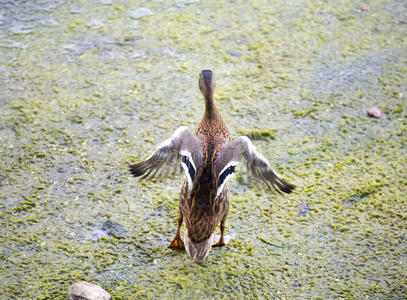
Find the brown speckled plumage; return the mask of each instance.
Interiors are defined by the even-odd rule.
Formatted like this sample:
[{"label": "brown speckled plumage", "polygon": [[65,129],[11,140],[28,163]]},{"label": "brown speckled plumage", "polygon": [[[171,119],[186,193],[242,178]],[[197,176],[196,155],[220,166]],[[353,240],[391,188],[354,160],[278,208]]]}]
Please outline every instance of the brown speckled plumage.
[{"label": "brown speckled plumage", "polygon": [[[185,181],[180,194],[180,214],[185,220],[186,226],[188,229],[188,238],[194,243],[199,243],[205,240],[210,239],[218,224],[225,221],[229,206],[228,191],[216,198],[217,181],[214,177],[213,167],[223,142],[230,141],[230,133],[214,103],[214,94],[215,82],[211,71],[205,70],[200,73],[199,88],[204,96],[206,108],[205,113],[198,127],[195,132],[195,135],[201,135],[205,137],[205,142],[201,144],[205,159],[200,176],[196,186],[189,195],[187,188],[188,183]],[[222,240],[219,246],[224,246],[222,231]]]},{"label": "brown speckled plumage", "polygon": [[[181,159],[181,164],[185,171],[186,177],[181,189],[179,202],[180,214],[178,221],[178,228],[174,239],[168,247],[173,248],[186,249],[193,259],[200,261],[204,259],[212,246],[225,246],[224,235],[225,223],[229,208],[228,181],[234,173],[236,167],[243,158],[247,162],[249,169],[253,175],[278,191],[289,193],[293,190],[294,186],[285,181],[276,173],[271,168],[266,159],[257,152],[256,148],[247,137],[239,137],[232,141],[230,137],[230,133],[214,103],[214,95],[215,83],[212,72],[204,69],[200,74],[199,83],[199,88],[205,98],[205,113],[194,135],[185,127],[178,128],[170,138],[162,143],[150,157],[141,163],[130,166],[131,173],[135,176],[146,176],[155,172],[165,164],[173,160]],[[221,235],[220,240],[213,244],[214,231],[220,223]],[[180,229],[184,220],[186,229],[184,236],[185,245],[181,238]]]}]

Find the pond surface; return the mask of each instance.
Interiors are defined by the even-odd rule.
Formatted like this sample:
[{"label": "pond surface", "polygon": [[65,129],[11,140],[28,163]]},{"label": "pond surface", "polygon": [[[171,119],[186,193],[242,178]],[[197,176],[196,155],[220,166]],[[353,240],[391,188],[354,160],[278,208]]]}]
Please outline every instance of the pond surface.
[{"label": "pond surface", "polygon": [[[264,1],[131,1],[91,0],[74,1],[0,1],[0,299],[65,299],[69,285],[82,279],[101,285],[116,299],[143,298],[300,298],[407,298],[407,172],[407,21],[406,1],[314,1],[310,0]],[[126,166],[144,159],[181,124],[195,129],[205,108],[197,86],[199,70],[213,69],[217,81],[216,102],[233,135],[248,135],[277,171],[298,187],[294,194],[279,195],[259,185],[242,170],[231,186],[231,204],[226,231],[232,238],[228,247],[211,250],[207,260],[200,264],[191,261],[186,253],[165,248],[175,235],[178,212],[178,195],[183,176],[142,180],[131,178]],[[376,105],[384,112],[380,119],[368,118],[365,110]]]}]

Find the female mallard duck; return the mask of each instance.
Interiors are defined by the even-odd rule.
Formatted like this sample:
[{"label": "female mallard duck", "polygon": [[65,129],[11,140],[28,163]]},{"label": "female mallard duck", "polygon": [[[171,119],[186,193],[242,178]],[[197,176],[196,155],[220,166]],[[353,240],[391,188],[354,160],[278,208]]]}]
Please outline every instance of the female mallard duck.
[{"label": "female mallard duck", "polygon": [[[242,136],[232,141],[228,130],[214,102],[214,95],[215,83],[212,72],[208,70],[202,70],[199,76],[199,88],[204,97],[206,107],[204,115],[194,135],[187,127],[179,127],[170,138],[163,142],[151,156],[141,163],[130,166],[130,172],[136,177],[143,175],[147,176],[161,168],[165,164],[171,161],[180,160],[187,177],[181,189],[179,204],[180,212],[178,223],[178,227],[175,237],[168,247],[173,248],[186,249],[190,256],[197,261],[202,261],[207,255],[212,246],[225,246],[224,236],[225,224],[229,206],[228,193],[228,181],[235,172],[235,168],[244,157],[249,169],[253,175],[278,191],[289,193],[293,190],[294,186],[283,180],[276,172],[272,170],[269,164],[247,137]],[[214,232],[219,222],[221,234],[219,241],[213,244]],[[181,240],[180,231],[184,218],[186,227],[184,238],[185,243]]]}]

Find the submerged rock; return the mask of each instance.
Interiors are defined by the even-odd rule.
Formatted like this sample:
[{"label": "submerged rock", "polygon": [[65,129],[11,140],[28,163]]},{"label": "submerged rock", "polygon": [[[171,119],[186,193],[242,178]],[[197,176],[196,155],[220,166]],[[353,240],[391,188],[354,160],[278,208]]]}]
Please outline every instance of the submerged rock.
[{"label": "submerged rock", "polygon": [[381,110],[377,107],[372,107],[367,110],[367,114],[369,117],[380,118],[382,115]]},{"label": "submerged rock", "polygon": [[125,238],[127,232],[123,227],[123,226],[118,223],[113,222],[109,220],[105,222],[100,226],[100,225],[96,228],[88,233],[87,239],[92,239],[90,240],[96,241],[103,237],[110,236],[119,239]]},{"label": "submerged rock", "polygon": [[110,221],[106,221],[102,226],[102,230],[105,234],[116,237],[117,238],[123,238],[126,234],[126,230],[120,224]]},{"label": "submerged rock", "polygon": [[82,282],[77,282],[71,285],[68,290],[68,300],[109,300],[111,299],[111,295],[109,293],[99,286],[85,281],[80,281]]},{"label": "submerged rock", "polygon": [[116,237],[117,238],[123,238],[126,234],[126,230],[119,224],[114,222],[108,221],[106,221],[102,226],[101,230],[107,235]]},{"label": "submerged rock", "polygon": [[304,217],[308,215],[309,213],[309,209],[310,211],[309,205],[306,203],[300,203],[299,206],[299,211],[297,215],[300,217]]}]

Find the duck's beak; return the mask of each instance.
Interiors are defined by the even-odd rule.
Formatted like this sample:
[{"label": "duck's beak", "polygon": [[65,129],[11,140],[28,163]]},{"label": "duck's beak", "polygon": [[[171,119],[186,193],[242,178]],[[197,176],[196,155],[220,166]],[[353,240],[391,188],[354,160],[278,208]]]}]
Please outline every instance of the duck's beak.
[{"label": "duck's beak", "polygon": [[192,259],[193,259],[198,262],[200,262],[204,260],[208,254],[211,248],[213,243],[214,233],[207,239],[201,242],[197,243],[192,242],[190,238],[188,236],[188,232],[189,231],[185,230],[184,238],[185,248]]}]

